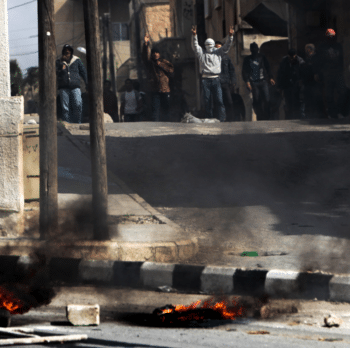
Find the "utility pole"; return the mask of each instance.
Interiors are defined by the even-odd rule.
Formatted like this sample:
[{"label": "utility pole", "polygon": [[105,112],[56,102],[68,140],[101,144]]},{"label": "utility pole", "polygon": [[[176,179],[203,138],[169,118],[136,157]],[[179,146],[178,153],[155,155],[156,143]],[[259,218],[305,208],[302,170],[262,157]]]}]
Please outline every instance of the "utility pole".
[{"label": "utility pole", "polygon": [[54,0],[38,0],[38,33],[39,55],[39,98],[40,102],[39,111],[40,118],[39,129],[40,153],[40,217],[39,221],[40,229],[40,239],[45,240],[57,233],[58,229],[58,196],[57,173],[57,123],[56,100],[56,66],[55,68],[56,54],[54,12]]},{"label": "utility pole", "polygon": [[140,28],[139,14],[139,10],[140,9],[136,8],[136,0],[132,0],[134,14],[135,26],[135,34],[136,50],[137,70],[138,80],[141,84],[142,78],[142,68],[141,51],[141,47]]},{"label": "utility pole", "polygon": [[94,227],[93,234],[95,240],[108,240],[109,236],[107,220],[108,202],[107,170],[106,161],[105,136],[104,124],[103,101],[103,91],[102,87],[100,43],[97,0],[83,0],[85,33],[87,57],[88,79],[89,106],[90,112],[90,132],[91,154],[92,176],[92,186],[93,192],[92,199],[92,203]]},{"label": "utility pole", "polygon": [[112,89],[115,96],[116,94],[116,84],[115,77],[114,58],[113,39],[112,33],[111,18],[111,5],[109,1],[109,12],[107,15],[107,31],[109,46],[109,64],[111,79],[112,85]]},{"label": "utility pole", "polygon": [[107,36],[106,19],[104,15],[101,20],[102,24],[103,42],[103,67],[102,65],[103,73],[103,80],[104,82],[107,78]]}]

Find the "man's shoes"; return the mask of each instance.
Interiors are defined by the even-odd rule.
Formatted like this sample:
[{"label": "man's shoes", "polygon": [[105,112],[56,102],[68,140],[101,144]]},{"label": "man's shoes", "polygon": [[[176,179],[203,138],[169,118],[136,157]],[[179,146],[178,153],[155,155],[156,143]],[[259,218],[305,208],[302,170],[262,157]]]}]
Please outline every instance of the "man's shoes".
[{"label": "man's shoes", "polygon": [[340,113],[337,115],[338,119],[344,119],[345,117],[341,114]]}]

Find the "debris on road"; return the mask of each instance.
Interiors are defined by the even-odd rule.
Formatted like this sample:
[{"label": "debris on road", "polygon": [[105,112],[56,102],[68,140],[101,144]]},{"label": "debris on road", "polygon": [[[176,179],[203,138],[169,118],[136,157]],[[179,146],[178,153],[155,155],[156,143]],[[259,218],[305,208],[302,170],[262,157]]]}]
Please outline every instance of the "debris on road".
[{"label": "debris on road", "polygon": [[251,334],[257,335],[260,334],[270,334],[270,332],[268,331],[263,330],[260,330],[256,331],[249,331],[246,333]]},{"label": "debris on road", "polygon": [[[38,331],[34,328],[25,328],[17,327],[19,328],[7,329],[0,329],[0,341],[0,346],[15,346],[25,344],[49,343],[56,342],[60,342],[79,341],[88,339],[87,335],[74,334],[70,335],[52,335],[52,332],[44,332]],[[12,336],[16,338],[1,338],[1,337],[7,337]],[[37,334],[41,334],[43,335],[47,334],[49,336],[41,336]]]},{"label": "debris on road", "polygon": [[343,339],[341,338],[319,338],[318,341],[332,342],[337,341],[343,341]]},{"label": "debris on road", "polygon": [[297,313],[298,311],[297,307],[295,305],[291,304],[284,305],[278,304],[276,305],[269,304],[262,306],[260,310],[260,315],[262,319],[266,319],[271,318],[279,314]]},{"label": "debris on road", "polygon": [[186,113],[182,119],[181,118],[181,123],[217,123],[221,122],[219,120],[214,118],[212,119],[201,119],[197,118],[190,113]]},{"label": "debris on road", "polygon": [[83,326],[100,325],[100,306],[97,304],[94,305],[68,305],[66,308],[66,315],[69,322],[75,326]]},{"label": "debris on road", "polygon": [[333,314],[329,314],[328,316],[324,318],[324,322],[327,327],[334,327],[332,326],[338,327],[343,323],[342,319],[341,319],[337,317]]},{"label": "debris on road", "polygon": [[177,290],[172,288],[173,287],[167,286],[159,286],[157,289],[159,290],[157,291],[169,293],[172,292],[177,292]]}]

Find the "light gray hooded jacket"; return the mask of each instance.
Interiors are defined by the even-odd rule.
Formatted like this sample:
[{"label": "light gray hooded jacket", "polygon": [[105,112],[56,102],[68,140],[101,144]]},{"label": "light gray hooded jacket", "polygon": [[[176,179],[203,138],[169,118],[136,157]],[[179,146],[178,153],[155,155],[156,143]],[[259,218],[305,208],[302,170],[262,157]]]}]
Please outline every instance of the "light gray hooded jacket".
[{"label": "light gray hooded jacket", "polygon": [[214,49],[211,53],[206,50],[204,50],[199,46],[198,41],[197,35],[193,35],[192,43],[192,47],[195,53],[199,60],[199,64],[200,72],[205,77],[215,77],[221,73],[221,63],[223,55],[228,53],[231,47],[234,37],[229,35],[227,39],[223,46],[217,49]]}]

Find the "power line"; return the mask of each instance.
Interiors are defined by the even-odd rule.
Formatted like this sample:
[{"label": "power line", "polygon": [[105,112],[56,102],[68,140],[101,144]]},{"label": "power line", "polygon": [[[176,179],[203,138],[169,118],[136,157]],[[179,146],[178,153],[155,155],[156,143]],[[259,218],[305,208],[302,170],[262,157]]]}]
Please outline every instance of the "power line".
[{"label": "power line", "polygon": [[37,51],[34,52],[30,52],[22,54],[14,54],[10,55],[11,57],[22,56],[34,54],[39,52]]},{"label": "power line", "polygon": [[11,47],[11,46],[10,44],[10,49],[21,47],[33,46],[37,45],[36,46],[39,44],[35,43],[37,44],[32,43],[34,44],[23,45]]},{"label": "power line", "polygon": [[10,43],[13,42],[21,40],[27,40],[31,38],[37,38],[37,36],[35,37],[22,38],[16,39],[10,39],[9,41]]},{"label": "power line", "polygon": [[26,28],[14,30],[8,31],[11,33],[12,32],[16,32],[26,30],[34,29],[38,29],[37,25],[36,27]]},{"label": "power line", "polygon": [[22,6],[26,5],[30,3],[36,2],[38,0],[33,0],[31,1],[30,1],[26,3],[24,3],[20,5],[18,5],[8,9],[8,11]]}]

